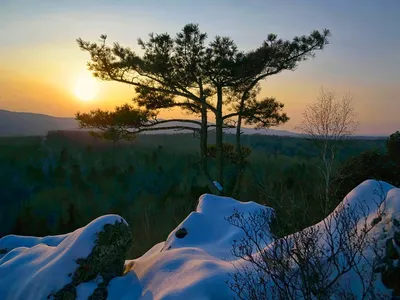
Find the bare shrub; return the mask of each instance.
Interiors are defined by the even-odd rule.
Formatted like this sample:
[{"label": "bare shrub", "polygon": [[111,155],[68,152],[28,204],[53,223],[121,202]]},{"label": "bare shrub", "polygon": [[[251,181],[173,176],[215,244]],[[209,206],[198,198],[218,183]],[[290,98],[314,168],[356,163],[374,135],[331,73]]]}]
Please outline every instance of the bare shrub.
[{"label": "bare shrub", "polygon": [[[384,195],[382,185],[379,190],[375,190],[374,195],[380,197],[375,202],[376,214],[371,215],[370,207],[361,199],[357,199],[357,203],[352,204],[345,199],[330,215],[319,223],[296,233],[280,238],[276,237],[266,229],[271,220],[270,216],[262,210],[253,212],[246,216],[236,211],[230,216],[225,219],[232,225],[243,230],[244,236],[241,240],[233,242],[232,254],[239,259],[234,265],[236,271],[231,274],[232,280],[227,282],[231,290],[236,294],[239,299],[378,299],[383,296],[376,291],[375,284],[377,273],[373,272],[379,265],[384,254],[384,248],[380,247],[377,238],[369,234],[373,227],[381,221],[384,214]],[[359,282],[357,291],[351,288],[355,280]]]},{"label": "bare shrub", "polygon": [[340,99],[337,98],[334,92],[325,90],[322,87],[318,96],[315,101],[307,105],[302,114],[303,119],[300,124],[295,129],[301,133],[307,138],[315,142],[320,150],[320,154],[322,161],[322,166],[318,166],[324,181],[325,211],[326,215],[331,208],[329,198],[331,185],[334,179],[333,172],[333,164],[339,143],[353,134],[357,130],[359,123],[355,120],[357,115],[353,105],[353,97],[349,94],[344,96]]}]

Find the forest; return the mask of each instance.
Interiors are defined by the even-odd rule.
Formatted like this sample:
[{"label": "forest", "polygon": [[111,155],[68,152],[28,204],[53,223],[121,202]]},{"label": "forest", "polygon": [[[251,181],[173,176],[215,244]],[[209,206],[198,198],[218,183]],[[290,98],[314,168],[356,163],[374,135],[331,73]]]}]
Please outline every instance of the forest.
[{"label": "forest", "polygon": [[[95,218],[108,213],[115,213],[125,218],[131,226],[134,239],[127,258],[134,258],[143,254],[153,245],[163,240],[196,207],[199,195],[211,192],[205,178],[200,176],[199,157],[197,151],[198,139],[191,134],[157,135],[140,135],[132,143],[113,146],[112,141],[94,145],[89,137],[84,139],[66,135],[61,132],[49,133],[45,141],[40,137],[0,138],[0,178],[2,183],[0,191],[0,220],[2,225],[0,235],[14,234],[38,236],[54,235],[69,232],[85,225]],[[282,223],[278,227],[282,235],[295,232],[324,218],[323,209],[319,204],[322,184],[320,174],[317,168],[320,161],[318,150],[311,141],[305,139],[258,135],[243,136],[243,145],[251,149],[238,200],[243,201],[255,201],[273,208],[277,211],[277,219]],[[332,205],[336,206],[351,189],[366,179],[379,179],[398,186],[400,182],[399,168],[390,163],[386,149],[386,139],[369,140],[347,140],[340,145],[334,169],[352,174],[345,178],[337,178],[338,191]],[[235,163],[227,164],[226,180],[227,186],[235,173]],[[234,135],[225,135],[224,139],[228,144],[234,140]],[[211,171],[215,168],[215,158],[209,162]]]}]

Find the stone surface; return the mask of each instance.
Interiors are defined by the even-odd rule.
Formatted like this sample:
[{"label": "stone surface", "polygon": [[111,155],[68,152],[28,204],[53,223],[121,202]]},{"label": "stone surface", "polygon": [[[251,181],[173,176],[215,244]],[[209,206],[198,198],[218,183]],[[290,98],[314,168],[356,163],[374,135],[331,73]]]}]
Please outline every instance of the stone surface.
[{"label": "stone surface", "polygon": [[181,229],[177,230],[176,234],[175,234],[177,238],[181,238],[180,239],[185,237],[188,233],[186,229],[184,228],[179,228]]},{"label": "stone surface", "polygon": [[123,274],[124,270],[125,256],[131,244],[132,240],[131,232],[128,226],[121,220],[121,222],[116,221],[115,224],[108,224],[104,225],[103,230],[99,232],[92,251],[88,257],[78,259],[76,262],[79,266],[72,275],[72,282],[66,285],[56,293],[52,295],[54,299],[71,300],[77,297],[76,287],[81,284],[95,279],[100,276],[102,280],[89,299],[107,299],[107,285],[112,279]]}]

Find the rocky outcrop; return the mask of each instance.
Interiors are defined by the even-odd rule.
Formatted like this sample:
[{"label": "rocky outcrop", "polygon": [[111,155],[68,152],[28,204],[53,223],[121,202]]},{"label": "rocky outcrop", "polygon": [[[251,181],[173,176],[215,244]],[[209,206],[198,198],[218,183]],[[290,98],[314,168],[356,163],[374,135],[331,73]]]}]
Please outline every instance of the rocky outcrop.
[{"label": "rocky outcrop", "polygon": [[76,289],[80,284],[94,280],[99,278],[97,287],[89,298],[90,300],[99,299],[107,299],[108,294],[107,289],[108,283],[114,278],[123,274],[124,270],[125,257],[132,241],[131,233],[128,225],[121,220],[120,222],[117,221],[113,224],[108,224],[104,225],[103,230],[98,233],[92,252],[85,258],[79,258],[76,262],[79,266],[74,273],[69,275],[73,280],[55,293],[48,296],[50,299],[52,295],[56,299],[64,300],[65,299],[76,299],[77,295]]}]

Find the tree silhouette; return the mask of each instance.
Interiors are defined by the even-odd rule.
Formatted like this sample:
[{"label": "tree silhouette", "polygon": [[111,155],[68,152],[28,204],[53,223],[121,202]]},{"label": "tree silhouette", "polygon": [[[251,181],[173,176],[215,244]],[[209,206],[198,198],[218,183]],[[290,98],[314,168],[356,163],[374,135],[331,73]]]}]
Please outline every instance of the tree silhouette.
[{"label": "tree silhouette", "polygon": [[[223,185],[223,128],[229,126],[226,121],[233,118],[240,118],[239,125],[245,118],[250,124],[267,125],[276,123],[264,121],[274,119],[273,115],[265,115],[272,110],[265,108],[274,106],[272,100],[249,102],[251,92],[261,80],[286,70],[295,70],[300,62],[314,56],[316,51],[323,49],[328,42],[329,30],[313,31],[309,36],[294,37],[292,41],[285,41],[270,33],[260,47],[247,53],[239,51],[234,41],[228,37],[216,36],[206,48],[205,41],[208,35],[201,33],[197,24],[187,24],[173,39],[168,33],[158,34],[150,33],[148,42],[138,38],[138,43],[145,52],[142,56],[137,55],[134,51],[117,43],[110,46],[106,45],[107,35],[102,35],[98,44],[77,39],[79,47],[90,54],[91,59],[88,65],[94,76],[104,80],[119,82],[135,86],[136,95],[133,99],[138,106],[138,114],[150,115],[141,111],[141,107],[153,114],[153,122],[145,129],[150,130],[161,122],[165,123],[177,121],[177,119],[159,121],[155,118],[160,110],[178,107],[189,113],[201,116],[201,121],[178,120],[199,125],[202,168],[207,175],[207,113],[211,112],[215,115],[216,140],[217,180]],[[230,90],[241,91],[240,104],[232,113],[225,115],[222,108],[226,107],[227,95]],[[188,128],[183,125],[179,129]],[[149,124],[144,122],[139,125]],[[84,126],[86,122],[80,122]]]},{"label": "tree silhouette", "polygon": [[400,131],[396,131],[396,132],[390,135],[386,142],[386,146],[388,154],[391,160],[399,165],[400,165]]}]

